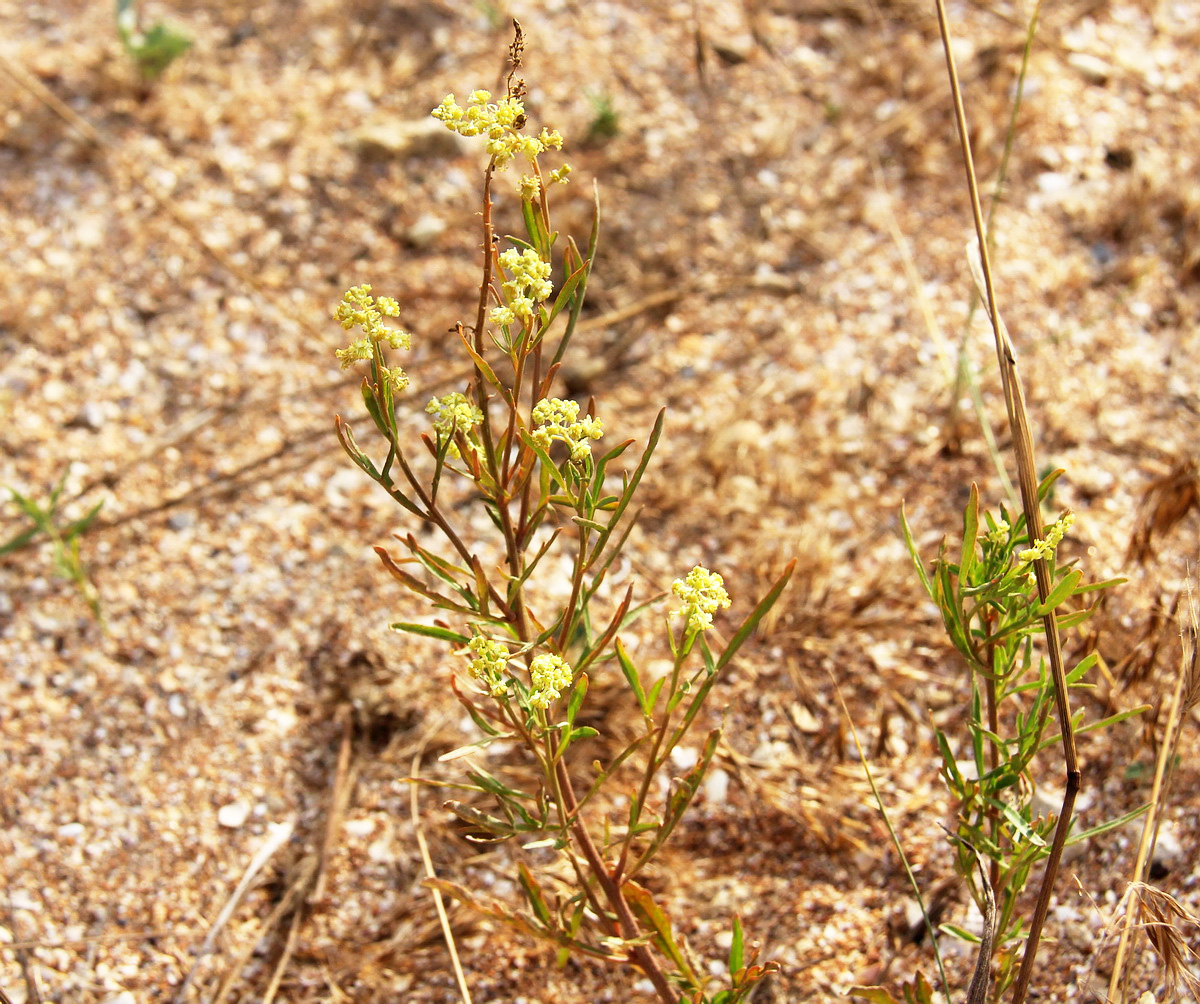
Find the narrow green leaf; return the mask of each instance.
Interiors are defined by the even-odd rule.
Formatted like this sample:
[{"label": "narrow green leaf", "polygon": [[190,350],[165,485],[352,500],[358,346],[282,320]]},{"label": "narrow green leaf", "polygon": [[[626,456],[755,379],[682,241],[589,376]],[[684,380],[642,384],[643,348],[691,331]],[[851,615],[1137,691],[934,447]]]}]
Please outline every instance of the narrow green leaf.
[{"label": "narrow green leaf", "polygon": [[478,785],[479,789],[494,795],[503,801],[514,800],[521,800],[531,802],[536,802],[536,795],[512,788],[486,772],[469,769],[466,773],[469,779]]},{"label": "narrow green leaf", "polygon": [[[565,490],[566,484],[563,474],[548,452],[533,439],[530,433],[522,428],[519,433],[521,439],[525,446],[535,453],[542,463],[542,473],[548,474],[553,483],[562,486]],[[570,506],[572,500],[564,497],[557,497],[551,496],[550,501]]]},{"label": "narrow green leaf", "polygon": [[382,547],[376,546],[374,549],[389,573],[409,590],[428,599],[437,607],[457,612],[469,616],[478,614],[478,607],[466,606],[429,588],[419,579],[400,567]]},{"label": "narrow green leaf", "polygon": [[15,552],[27,546],[37,535],[41,531],[39,526],[35,525],[28,529],[19,533],[0,546],[0,556]]},{"label": "narrow green leaf", "polygon": [[735,915],[733,919],[731,944],[728,959],[728,971],[731,976],[743,968],[744,964],[744,935],[739,915]]},{"label": "narrow green leaf", "polygon": [[960,582],[969,583],[971,570],[975,562],[979,525],[978,513],[979,507],[979,493],[977,484],[972,481],[968,501],[964,511],[964,531],[959,563],[959,570],[958,575]]},{"label": "narrow green leaf", "polygon": [[464,646],[469,643],[469,638],[452,630],[434,625],[429,625],[406,622],[395,622],[389,625],[390,629],[395,631],[435,638]]},{"label": "narrow green leaf", "polygon": [[535,916],[548,928],[553,926],[553,917],[540,886],[535,878],[524,863],[520,862],[518,866],[518,875],[519,881],[526,898],[534,912]]},{"label": "narrow green leaf", "polygon": [[492,837],[502,840],[511,838],[518,832],[513,825],[502,819],[484,812],[476,808],[454,800],[443,803],[443,807],[468,824],[486,830]]},{"label": "narrow green leaf", "polygon": [[585,284],[590,270],[590,262],[585,262],[566,278],[547,318],[545,328],[550,325],[564,308],[574,297],[581,284]]},{"label": "narrow green leaf", "polygon": [[481,713],[470,698],[463,694],[459,687],[457,679],[451,675],[451,688],[459,702],[465,707],[476,726],[489,736],[500,736],[501,732]]},{"label": "narrow green leaf", "polygon": [[650,717],[652,705],[648,703],[646,695],[638,672],[619,637],[615,643],[615,648],[619,666],[638,702],[639,707],[645,717]]},{"label": "narrow green leaf", "polygon": [[1092,652],[1077,664],[1066,676],[1066,682],[1068,686],[1073,686],[1080,681],[1093,666],[1097,664],[1099,657],[1099,652]]},{"label": "narrow green leaf", "polygon": [[936,600],[935,590],[925,569],[920,555],[917,549],[906,516],[903,501],[900,513],[901,524],[905,542],[921,582],[930,598]]},{"label": "narrow green leaf", "polygon": [[570,697],[567,709],[566,721],[569,727],[573,727],[577,713],[581,707],[587,692],[589,681],[586,673],[579,673]]},{"label": "narrow green leaf", "polygon": [[[568,249],[572,262],[582,262],[586,267],[589,274],[596,257],[599,235],[600,211],[598,184],[593,184],[593,219],[586,256],[580,254],[573,239],[568,238]],[[551,362],[552,366],[561,362],[571,340],[585,301],[586,279],[578,287],[572,300],[567,324]]]},{"label": "narrow green leaf", "polygon": [[965,942],[976,945],[980,944],[980,937],[955,924],[947,923],[942,923],[939,927],[941,930]]},{"label": "narrow green leaf", "polygon": [[[543,252],[546,248],[546,233],[538,207],[532,200],[522,199],[522,216],[531,247],[538,252],[539,256],[545,258]],[[515,243],[525,243],[515,238],[509,238]]]},{"label": "narrow green leaf", "polygon": [[652,686],[647,695],[646,702],[648,710],[648,715],[652,716],[665,683],[667,682],[667,676],[662,676]]},{"label": "narrow green leaf", "polygon": [[506,405],[511,409],[515,406],[511,391],[504,382],[500,380],[489,363],[475,350],[465,329],[459,329],[461,341],[472,360],[476,369],[483,377],[488,384],[497,390]]},{"label": "narrow green leaf", "polygon": [[1150,808],[1151,803],[1146,803],[1118,817],[1081,832],[1069,835],[1065,842],[1065,846],[1071,846],[1121,827],[1142,815]]},{"label": "narrow green leaf", "polygon": [[104,499],[97,503],[82,517],[66,525],[62,530],[62,535],[68,538],[77,536],[83,534],[90,526],[104,505]]},{"label": "narrow green leaf", "polygon": [[390,441],[393,437],[384,419],[384,415],[382,411],[374,388],[368,379],[364,376],[361,386],[361,394],[368,413],[381,434]]},{"label": "narrow green leaf", "polygon": [[1038,617],[1044,617],[1051,611],[1055,609],[1073,595],[1079,582],[1082,578],[1082,571],[1074,569],[1062,578],[1051,591],[1044,602],[1037,605],[1034,610],[1034,614]]},{"label": "narrow green leaf", "polygon": [[662,434],[665,417],[665,409],[659,411],[649,439],[638,465],[625,487],[620,501],[612,512],[605,531],[599,535],[588,559],[589,567],[598,559],[609,538],[616,527],[629,504],[647,468],[651,458]]},{"label": "narrow green leaf", "polygon": [[1086,584],[1081,586],[1077,589],[1077,595],[1111,588],[1126,583],[1129,579],[1122,577],[1117,577],[1093,583]]},{"label": "narrow green leaf", "polygon": [[691,968],[684,954],[676,943],[670,921],[667,915],[654,901],[649,891],[633,881],[628,881],[624,887],[625,895],[631,906],[653,933],[653,939],[657,947],[674,965],[678,971],[691,986],[697,986],[701,982]]},{"label": "narrow green leaf", "polygon": [[754,630],[765,615],[775,604],[794,572],[796,559],[792,559],[787,566],[770,591],[763,597],[732,638],[717,661],[713,671],[718,673],[726,665]]}]

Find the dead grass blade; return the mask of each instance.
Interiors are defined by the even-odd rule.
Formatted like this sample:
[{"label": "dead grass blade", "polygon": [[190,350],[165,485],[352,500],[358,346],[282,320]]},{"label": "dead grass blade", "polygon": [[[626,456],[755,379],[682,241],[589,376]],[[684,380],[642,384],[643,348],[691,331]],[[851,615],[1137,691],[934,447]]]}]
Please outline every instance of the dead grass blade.
[{"label": "dead grass blade", "polygon": [[1192,511],[1200,511],[1200,472],[1194,459],[1184,458],[1168,474],[1155,480],[1144,491],[1140,514],[1130,540],[1126,560],[1133,559],[1144,565],[1153,554],[1152,538],[1156,535],[1161,538],[1167,534]]},{"label": "dead grass blade", "polygon": [[219,935],[250,888],[255,877],[289,840],[295,827],[295,819],[290,819],[281,824],[271,826],[265,839],[253,856],[237,885],[222,908],[195,956],[191,967],[172,999],[172,1004],[181,1004],[194,980],[200,961],[211,952]]},{"label": "dead grass blade", "polygon": [[1191,970],[1189,963],[1194,960],[1196,954],[1187,943],[1182,928],[1189,926],[1200,931],[1200,920],[1166,892],[1150,885],[1139,883],[1132,891],[1136,893],[1134,914],[1136,925],[1143,930],[1162,962],[1168,990],[1178,999],[1178,991],[1181,986],[1192,996],[1200,996],[1200,980]]},{"label": "dead grass blade", "polygon": [[[452,966],[458,985],[463,1004],[472,1004],[470,993],[459,958],[453,934],[441,892],[433,887],[431,891],[443,934],[451,959]],[[410,787],[410,809],[414,830],[427,878],[435,881],[438,877],[433,866],[427,843],[420,822],[417,786],[414,782]],[[420,762],[420,751],[413,758],[410,775],[413,779],[419,778]]]},{"label": "dead grass blade", "polygon": [[1194,597],[1189,590],[1189,624],[1180,628],[1181,658],[1172,695],[1168,721],[1158,753],[1149,809],[1146,814],[1132,876],[1127,895],[1128,901],[1107,995],[1116,1004],[1123,1004],[1128,994],[1126,963],[1129,953],[1131,932],[1135,926],[1142,926],[1166,968],[1169,979],[1176,985],[1183,981],[1194,994],[1200,986],[1182,960],[1176,931],[1168,918],[1184,916],[1194,925],[1197,921],[1167,894],[1144,884],[1148,862],[1151,858],[1163,812],[1169,799],[1170,783],[1184,717],[1200,700],[1200,666],[1197,659],[1197,636],[1200,629]]},{"label": "dead grass blade", "polygon": [[[989,247],[974,167],[964,106],[952,49],[944,0],[937,0],[938,20],[954,103],[955,118],[958,130],[977,237],[978,267],[972,261],[977,283],[981,285],[994,333],[998,362],[1016,461],[1024,514],[1030,541],[1043,538],[1043,528],[1040,515],[1032,436],[1021,381],[1017,370],[1015,350],[999,313],[990,263]],[[1055,692],[1055,702],[1062,735],[1065,776],[1063,801],[1031,921],[1022,962],[1013,990],[1012,1004],[1022,1004],[1027,993],[1040,938],[1072,816],[1075,800],[1082,784],[1071,719],[1056,613],[1051,609],[1043,619],[1049,661]],[[1051,588],[1045,561],[1038,560],[1033,565],[1041,601],[1045,602]]]},{"label": "dead grass blade", "polygon": [[[853,740],[874,799],[914,894],[932,945],[943,989],[948,995],[949,987],[931,912],[926,906],[917,880],[899,837],[894,828],[870,768],[866,752],[863,748],[840,686],[831,672],[830,676],[845,719],[849,723]],[[981,958],[985,971],[988,965]]]}]

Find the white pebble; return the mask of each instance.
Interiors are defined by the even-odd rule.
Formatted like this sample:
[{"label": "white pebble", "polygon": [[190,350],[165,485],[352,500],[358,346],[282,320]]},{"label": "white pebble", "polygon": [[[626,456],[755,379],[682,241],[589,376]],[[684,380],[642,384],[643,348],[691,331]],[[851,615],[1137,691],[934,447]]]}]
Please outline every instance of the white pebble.
[{"label": "white pebble", "polygon": [[218,811],[217,818],[220,825],[229,828],[239,828],[245,823],[251,813],[251,806],[245,800],[238,800],[221,807]]}]

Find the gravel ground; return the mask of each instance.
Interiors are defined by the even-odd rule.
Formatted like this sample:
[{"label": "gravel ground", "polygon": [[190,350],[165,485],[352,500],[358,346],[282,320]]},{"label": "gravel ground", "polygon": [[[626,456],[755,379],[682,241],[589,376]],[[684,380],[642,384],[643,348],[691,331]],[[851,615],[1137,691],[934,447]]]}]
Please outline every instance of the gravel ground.
[{"label": "gravel ground", "polygon": [[[964,674],[922,596],[897,528],[902,500],[926,555],[958,527],[970,482],[994,505],[1004,491],[967,393],[954,389],[960,350],[971,364],[1003,459],[1009,446],[988,330],[970,306],[970,220],[933,9],[904,0],[647,3],[264,3],[146,4],[142,16],[181,28],[195,43],[155,86],[142,85],[118,42],[108,3],[0,4],[0,482],[43,502],[61,477],[64,520],[105,504],[81,545],[103,608],[103,628],[39,543],[0,562],[1,987],[12,1001],[73,1002],[262,1001],[281,956],[280,1002],[459,1001],[420,863],[405,778],[419,754],[429,775],[456,776],[432,761],[473,734],[449,691],[450,656],[386,628],[423,612],[385,576],[370,548],[415,529],[337,448],[334,413],[367,432],[356,382],[333,358],[343,333],[328,315],[344,289],[362,281],[398,299],[413,341],[409,427],[420,433],[427,396],[463,385],[464,365],[446,331],[473,311],[481,158],[426,117],[446,93],[500,88],[512,14],[525,25],[530,121],[560,129],[574,173],[557,210],[562,229],[585,238],[595,179],[604,211],[601,247],[566,391],[595,395],[612,434],[644,440],[660,406],[669,408],[664,444],[644,484],[645,514],[615,579],[650,597],[697,562],[722,571],[742,616],[791,558],[796,581],[716,696],[730,710],[717,772],[652,880],[701,960],[720,960],[733,912],[782,968],[754,1001],[837,1001],[851,984],[933,973],[929,947],[905,937],[912,900],[861,770],[835,684],[863,738],[891,815],[927,890],[952,873],[931,723],[962,722]],[[1200,407],[1199,3],[1087,1],[1043,9],[994,235],[1000,306],[1017,345],[1042,466],[1067,469],[1054,500],[1080,516],[1066,546],[1093,577],[1129,577],[1070,650],[1098,649],[1110,669],[1087,713],[1161,699],[1179,662],[1176,603],[1197,550],[1196,417]],[[1099,1000],[1114,949],[1105,936],[1130,873],[1136,830],[1092,840],[1060,878],[1034,999]],[[645,987],[586,963],[559,968],[546,950],[457,908],[453,927],[476,1002],[649,1001]],[[1030,10],[1008,1],[951,10],[980,178],[989,193],[997,178]],[[1165,712],[1085,742],[1084,821],[1095,822],[1143,802]],[[1192,911],[1199,910],[1194,729],[1186,730],[1156,881]],[[510,851],[470,846],[425,790],[421,823],[440,876],[507,898]],[[617,734],[629,712],[617,687],[599,680],[597,714]],[[974,953],[947,943],[951,985],[961,993]],[[1137,989],[1161,992],[1162,967],[1142,951]],[[952,891],[945,918],[978,929],[980,918]],[[0,510],[0,541],[25,527],[11,504]],[[653,617],[628,642],[652,651]]]}]

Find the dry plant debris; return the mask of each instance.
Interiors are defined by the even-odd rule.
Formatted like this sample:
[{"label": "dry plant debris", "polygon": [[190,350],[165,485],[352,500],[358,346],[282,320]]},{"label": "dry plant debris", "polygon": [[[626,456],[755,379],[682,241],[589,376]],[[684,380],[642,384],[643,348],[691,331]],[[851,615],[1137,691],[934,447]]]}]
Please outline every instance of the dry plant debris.
[{"label": "dry plant debris", "polygon": [[[465,81],[498,79],[510,12],[535,42],[527,71],[538,118],[589,142],[570,151],[580,221],[598,178],[606,225],[584,347],[571,392],[597,392],[629,431],[669,406],[668,431],[627,575],[661,586],[694,561],[720,568],[735,597],[757,594],[794,555],[804,573],[726,688],[731,726],[719,770],[675,843],[670,889],[695,920],[687,936],[705,960],[722,956],[714,925],[736,910],[784,970],[755,1001],[823,1001],[881,971],[898,980],[927,965],[928,947],[906,937],[910,897],[858,768],[832,683],[845,691],[895,822],[927,888],[949,873],[930,724],[963,715],[960,669],[921,598],[896,527],[902,498],[915,526],[950,533],[971,479],[993,500],[1001,491],[976,426],[951,428],[953,368],[972,286],[963,252],[970,232],[935,26],[923,5],[892,3],[527,4],[221,3],[162,11],[195,45],[149,90],[126,60],[106,4],[2,4],[0,49],[0,481],[37,497],[67,471],[67,518],[106,502],[82,544],[106,615],[106,633],[35,548],[0,564],[0,846],[7,872],[0,912],[0,986],[10,999],[113,1004],[173,1000],[194,968],[185,1000],[277,998],[291,1002],[457,1001],[400,780],[419,749],[429,761],[461,744],[445,660],[385,628],[406,615],[369,548],[408,527],[336,449],[331,414],[354,412],[358,390],[338,371],[328,305],[356,281],[402,291],[405,325],[424,334],[407,369],[422,394],[456,387],[435,339],[470,309],[475,262],[473,158],[425,127],[428,109]],[[1112,2],[1045,8],[996,232],[996,267],[1044,459],[1067,470],[1058,501],[1081,514],[1071,545],[1094,575],[1131,577],[1091,628],[1110,667],[1161,632],[1158,657],[1098,695],[1097,705],[1155,698],[1174,663],[1172,609],[1198,542],[1194,479],[1200,382],[1197,3]],[[1117,832],[1067,862],[1038,979],[1047,1000],[1085,1000],[1106,982],[1103,933],[1122,894],[1137,834]],[[994,181],[1028,10],[1003,2],[958,9],[959,58],[983,183]],[[549,955],[452,908],[450,917],[477,1001],[630,1000],[587,969],[556,970]],[[1132,724],[1101,749],[1083,742],[1085,819],[1128,810],[1146,796],[1154,738]],[[1185,731],[1158,888],[1198,914],[1195,735]],[[425,831],[437,873],[506,894],[497,850],[473,849],[425,792]],[[980,314],[967,342],[995,428],[1003,416]],[[275,826],[295,827],[216,932],[215,921]],[[969,979],[972,955],[950,955],[951,978]],[[617,135],[591,129],[603,98]],[[1144,957],[1141,988],[1158,990],[1161,973]],[[946,915],[977,926],[956,898]],[[21,527],[5,507],[3,540]]]}]

